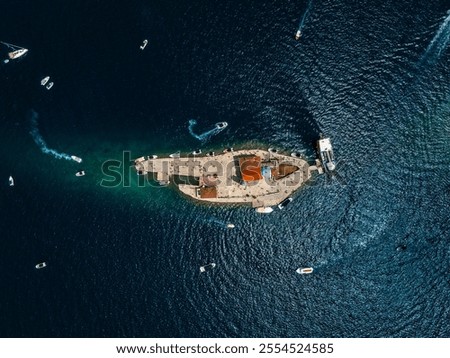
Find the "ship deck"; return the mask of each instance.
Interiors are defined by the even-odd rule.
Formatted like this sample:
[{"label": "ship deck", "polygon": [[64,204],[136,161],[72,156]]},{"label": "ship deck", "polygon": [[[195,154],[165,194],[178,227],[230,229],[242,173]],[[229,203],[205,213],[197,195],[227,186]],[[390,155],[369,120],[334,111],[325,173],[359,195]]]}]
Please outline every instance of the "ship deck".
[{"label": "ship deck", "polygon": [[[303,159],[263,150],[256,149],[254,150],[241,150],[222,153],[214,156],[200,155],[176,158],[162,158],[142,157],[135,160],[135,167],[139,174],[145,175],[151,173],[156,176],[156,180],[162,182],[170,182],[174,176],[181,178],[182,183],[177,185],[182,193],[194,199],[208,202],[228,204],[239,203],[249,204],[253,207],[263,207],[276,205],[291,195],[303,185],[310,178],[313,171],[317,170],[317,166],[311,166]],[[284,170],[278,170],[279,175],[265,176],[261,180],[243,181],[239,159],[247,157],[260,157],[262,164],[276,168],[288,168]]]}]

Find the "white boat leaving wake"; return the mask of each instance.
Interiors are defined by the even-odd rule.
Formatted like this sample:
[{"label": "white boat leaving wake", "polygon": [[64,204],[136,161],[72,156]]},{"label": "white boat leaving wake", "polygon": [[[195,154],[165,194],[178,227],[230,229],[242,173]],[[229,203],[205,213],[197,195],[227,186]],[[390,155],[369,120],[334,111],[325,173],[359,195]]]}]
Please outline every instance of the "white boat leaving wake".
[{"label": "white boat leaving wake", "polygon": [[70,157],[72,160],[78,162],[76,163],[81,163],[82,161],[82,159],[74,155],[71,155]]},{"label": "white boat leaving wake", "polygon": [[24,48],[14,45],[5,42],[1,42],[0,40],[0,44],[1,43],[6,46],[12,51],[8,52],[8,59],[6,59],[5,58],[4,63],[8,63],[11,60],[17,59],[25,55],[28,51],[28,49]]},{"label": "white boat leaving wake", "polygon": [[148,43],[148,41],[149,40],[145,39],[140,47],[141,50],[144,50]]},{"label": "white boat leaving wake", "polygon": [[193,128],[197,123],[198,122],[194,119],[190,119],[192,120],[189,120],[189,124],[188,129],[190,134],[195,138],[199,140],[204,143],[210,139],[211,137],[216,135],[222,131],[228,126],[228,122],[219,122],[215,124],[214,128],[203,133],[199,134],[195,134],[193,130]]},{"label": "white boat leaving wake", "polygon": [[205,272],[209,271],[215,268],[216,266],[216,264],[214,263],[210,263],[205,265],[204,265],[200,267],[200,272],[204,273]]}]

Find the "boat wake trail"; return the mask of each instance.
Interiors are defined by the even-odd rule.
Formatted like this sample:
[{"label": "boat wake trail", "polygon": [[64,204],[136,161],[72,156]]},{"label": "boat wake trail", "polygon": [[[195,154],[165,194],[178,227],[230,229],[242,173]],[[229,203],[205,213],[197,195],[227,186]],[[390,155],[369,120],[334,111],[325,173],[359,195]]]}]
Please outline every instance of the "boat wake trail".
[{"label": "boat wake trail", "polygon": [[214,218],[210,218],[205,220],[206,223],[211,225],[220,227],[221,228],[227,228],[229,224],[228,223],[218,219]]},{"label": "boat wake trail", "polygon": [[216,135],[222,131],[226,127],[224,126],[222,127],[218,127],[217,124],[214,128],[199,135],[194,133],[193,128],[197,123],[198,122],[194,119],[190,119],[192,120],[189,120],[189,127],[188,125],[189,132],[193,137],[199,140],[203,143],[207,142],[211,137]]},{"label": "boat wake trail", "polygon": [[301,31],[303,29],[304,23],[309,13],[310,9],[312,5],[312,0],[309,0],[308,3],[307,7],[304,14],[303,15],[299,23],[299,25],[298,30]]},{"label": "boat wake trail", "polygon": [[72,160],[71,156],[67,154],[58,152],[56,150],[48,148],[47,144],[40,133],[38,128],[38,124],[37,120],[39,116],[35,111],[31,111],[31,119],[30,117],[31,124],[31,128],[30,133],[32,137],[35,142],[39,147],[43,153],[51,155],[57,159],[61,159]]},{"label": "boat wake trail", "polygon": [[427,48],[420,61],[420,63],[424,61],[431,63],[436,62],[445,50],[450,42],[450,9],[447,13],[447,16],[442,23]]}]

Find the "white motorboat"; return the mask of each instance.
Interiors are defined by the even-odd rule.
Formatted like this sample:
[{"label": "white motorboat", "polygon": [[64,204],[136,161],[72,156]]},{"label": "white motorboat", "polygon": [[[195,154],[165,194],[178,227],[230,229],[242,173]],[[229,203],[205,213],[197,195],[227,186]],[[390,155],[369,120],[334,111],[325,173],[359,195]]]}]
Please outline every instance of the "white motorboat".
[{"label": "white motorboat", "polygon": [[291,201],[292,203],[293,198],[289,197],[285,199],[279,204],[278,203],[278,208],[281,210],[285,208]]},{"label": "white motorboat", "polygon": [[219,129],[223,129],[227,127],[228,125],[228,123],[226,122],[219,122],[217,123],[216,124],[216,128]]},{"label": "white motorboat", "polygon": [[48,82],[50,78],[50,76],[47,76],[43,78],[40,83],[41,83],[42,86],[45,86]]},{"label": "white motorboat", "polygon": [[330,138],[320,138],[317,144],[320,157],[322,164],[322,165],[326,171],[330,171],[330,172],[334,170],[336,166],[334,156],[333,149],[331,143]]},{"label": "white motorboat", "polygon": [[14,178],[11,176],[9,176],[9,186],[14,186]]},{"label": "white motorboat", "polygon": [[407,246],[404,244],[402,244],[396,247],[397,252],[398,251],[403,251],[407,249]]},{"label": "white motorboat", "polygon": [[299,268],[295,271],[299,274],[311,274],[313,272],[313,268],[312,267],[309,267],[305,268]]},{"label": "white motorboat", "polygon": [[235,225],[231,223],[229,223],[228,225],[227,223],[227,228],[231,229],[236,227],[235,226]]},{"label": "white motorboat", "polygon": [[301,30],[299,30],[296,32],[295,39],[296,40],[298,41],[300,38],[302,34],[301,35]]},{"label": "white motorboat", "polygon": [[270,207],[258,207],[260,208],[256,208],[256,212],[259,213],[264,214],[268,214],[273,212],[273,209]]},{"label": "white motorboat", "polygon": [[43,263],[39,263],[36,265],[35,266],[36,269],[41,269],[47,266],[46,262],[41,262]]},{"label": "white motorboat", "polygon": [[148,43],[148,40],[146,39],[144,39],[142,45],[140,47],[141,50],[144,50]]},{"label": "white motorboat", "polygon": [[171,158],[180,158],[181,154],[179,150],[178,152],[173,153],[168,156]]},{"label": "white motorboat", "polygon": [[200,272],[206,272],[211,270],[215,268],[216,266],[216,264],[214,263],[210,263],[206,265],[200,267]]},{"label": "white motorboat", "polygon": [[84,170],[81,170],[75,173],[77,174],[74,174],[78,177],[85,176],[85,174],[86,174]]},{"label": "white motorboat", "polygon": [[71,159],[79,163],[83,162],[82,161],[82,159],[74,155],[73,156],[72,154]]},{"label": "white motorboat", "polygon": [[47,90],[49,90],[54,86],[54,82],[51,82],[49,83],[45,86]]},{"label": "white motorboat", "polygon": [[[28,51],[28,49],[24,48],[18,46],[3,42],[0,42],[12,50],[11,52],[8,52],[8,58],[11,60],[17,59],[25,55]],[[8,60],[3,61],[6,63],[10,61]]]}]

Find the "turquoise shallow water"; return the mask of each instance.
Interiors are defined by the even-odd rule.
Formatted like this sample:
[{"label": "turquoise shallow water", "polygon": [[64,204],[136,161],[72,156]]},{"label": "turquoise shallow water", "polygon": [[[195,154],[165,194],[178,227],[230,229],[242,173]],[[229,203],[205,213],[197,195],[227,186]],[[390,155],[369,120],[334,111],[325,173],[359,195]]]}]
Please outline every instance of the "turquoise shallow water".
[{"label": "turquoise shallow water", "polygon": [[[0,257],[3,264],[0,332],[1,336],[50,337],[325,337],[448,337],[450,152],[449,24],[446,3],[437,1],[412,6],[405,1],[355,2],[343,1],[314,1],[304,22],[301,42],[292,40],[308,2],[304,1],[263,2],[257,6],[247,3],[201,2],[193,5],[140,1],[125,5],[118,2],[89,4],[82,2],[46,6],[42,1],[0,5],[6,20],[0,26],[5,41],[25,45],[31,50],[24,60],[1,67],[0,123],[2,167]],[[128,187],[102,188],[101,164],[110,159],[120,160],[124,150],[135,156],[213,149],[274,146],[286,151],[302,151],[314,161],[314,142],[321,131],[332,137],[338,164],[335,177],[318,176],[296,194],[288,209],[261,217],[248,207],[203,205],[186,199],[174,188],[137,187],[137,176],[131,171]],[[82,165],[43,154],[31,136],[30,110],[38,112],[38,129],[49,148],[83,157]],[[207,131],[220,121],[228,121],[229,127],[203,143],[188,133],[189,119],[197,119],[195,134]],[[47,73],[55,79],[54,89],[46,92],[38,83]],[[300,276],[294,272],[299,266],[314,266],[314,275]],[[199,265],[216,261],[216,270],[200,275]],[[150,40],[145,52],[137,49],[144,37]],[[46,270],[34,270],[35,263],[47,261]],[[7,187],[8,175],[15,176],[16,187]],[[87,170],[83,178],[73,176],[78,169]],[[237,226],[232,231],[223,227],[229,221]],[[27,26],[11,22],[19,17]]]}]

